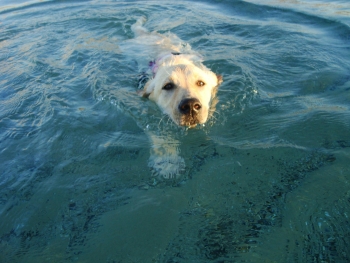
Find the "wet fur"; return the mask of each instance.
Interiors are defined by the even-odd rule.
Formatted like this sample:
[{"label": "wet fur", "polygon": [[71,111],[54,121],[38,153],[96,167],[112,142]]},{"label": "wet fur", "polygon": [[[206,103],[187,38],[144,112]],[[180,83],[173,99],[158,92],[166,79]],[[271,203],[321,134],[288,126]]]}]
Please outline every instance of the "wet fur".
[{"label": "wet fur", "polygon": [[[135,39],[142,43],[146,43],[159,51],[158,55],[154,63],[156,64],[152,76],[145,85],[144,89],[140,93],[141,96],[148,98],[156,103],[162,111],[170,117],[173,122],[180,126],[193,127],[199,124],[204,124],[208,119],[212,110],[211,106],[216,104],[214,100],[218,85],[222,82],[222,78],[211,71],[201,63],[202,59],[200,55],[191,50],[186,53],[182,53],[178,45],[171,43],[171,39],[155,32],[150,32],[142,25],[146,22],[145,18],[140,18],[131,28],[135,35]],[[152,145],[149,165],[155,173],[163,177],[168,178],[178,175],[185,167],[184,160],[180,157],[178,147],[180,143],[172,138],[164,138],[148,132]]]}]

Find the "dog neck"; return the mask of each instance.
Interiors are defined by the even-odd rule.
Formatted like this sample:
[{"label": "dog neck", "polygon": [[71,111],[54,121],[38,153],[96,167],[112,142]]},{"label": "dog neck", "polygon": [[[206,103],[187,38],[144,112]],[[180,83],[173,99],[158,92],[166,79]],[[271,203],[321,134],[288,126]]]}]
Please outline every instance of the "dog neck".
[{"label": "dog neck", "polygon": [[168,53],[161,56],[154,60],[149,62],[149,69],[150,67],[152,74],[153,72],[153,77],[155,76],[158,70],[159,65],[159,61],[161,61],[168,57],[173,56],[177,56],[182,54],[178,52],[170,52],[172,53]]}]

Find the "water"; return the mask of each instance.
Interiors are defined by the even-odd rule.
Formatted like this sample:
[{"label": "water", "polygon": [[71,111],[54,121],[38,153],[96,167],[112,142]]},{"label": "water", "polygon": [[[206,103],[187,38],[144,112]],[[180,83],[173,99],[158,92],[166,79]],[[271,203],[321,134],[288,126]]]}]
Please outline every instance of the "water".
[{"label": "water", "polygon": [[[3,1],[0,10],[0,162],[0,262],[282,262],[350,262],[350,208],[350,131],[350,4],[346,1],[252,1],[178,1],[174,2],[138,1]],[[205,127],[184,131],[172,126],[168,128],[163,116],[152,103],[136,96],[137,77],[143,66],[138,61],[152,59],[148,54],[134,53],[125,49],[133,36],[130,27],[140,15],[148,18],[146,26],[161,33],[173,32],[205,57],[205,64],[225,79],[218,92],[218,102],[214,116]],[[149,128],[168,129],[180,142],[180,152],[186,163],[186,172],[177,180],[157,180],[147,166],[151,146],[144,131]]]}]

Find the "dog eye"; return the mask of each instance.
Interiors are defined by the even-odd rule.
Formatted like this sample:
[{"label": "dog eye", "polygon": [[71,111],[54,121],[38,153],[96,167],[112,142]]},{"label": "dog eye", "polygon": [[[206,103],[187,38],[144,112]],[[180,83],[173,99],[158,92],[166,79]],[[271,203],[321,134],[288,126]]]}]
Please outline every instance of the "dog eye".
[{"label": "dog eye", "polygon": [[168,83],[161,89],[166,90],[170,90],[174,88],[175,87],[173,83]]},{"label": "dog eye", "polygon": [[198,80],[196,84],[197,84],[197,86],[201,87],[205,85],[205,83],[203,81],[199,80]]}]

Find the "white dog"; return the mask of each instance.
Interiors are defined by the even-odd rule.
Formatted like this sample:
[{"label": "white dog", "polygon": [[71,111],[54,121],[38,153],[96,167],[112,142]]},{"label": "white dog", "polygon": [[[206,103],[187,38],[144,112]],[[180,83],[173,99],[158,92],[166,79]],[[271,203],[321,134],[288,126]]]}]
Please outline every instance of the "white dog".
[{"label": "white dog", "polygon": [[[173,35],[167,36],[156,33],[151,33],[142,25],[146,22],[144,18],[140,18],[131,28],[135,35],[136,41],[152,47],[154,53],[158,53],[156,59],[150,62],[149,68],[149,72],[151,76],[140,93],[144,97],[148,98],[156,103],[162,111],[170,117],[172,121],[178,125],[191,128],[200,124],[204,124],[208,119],[212,110],[211,105],[218,86],[222,81],[221,76],[216,75],[201,63],[201,57],[190,49],[189,45],[181,45],[181,40]],[[149,136],[152,142],[151,155],[149,165],[155,172],[166,178],[175,176],[181,172],[184,168],[184,161],[179,155],[178,146],[179,142],[173,139],[162,136],[157,136],[150,131]]]}]

